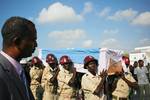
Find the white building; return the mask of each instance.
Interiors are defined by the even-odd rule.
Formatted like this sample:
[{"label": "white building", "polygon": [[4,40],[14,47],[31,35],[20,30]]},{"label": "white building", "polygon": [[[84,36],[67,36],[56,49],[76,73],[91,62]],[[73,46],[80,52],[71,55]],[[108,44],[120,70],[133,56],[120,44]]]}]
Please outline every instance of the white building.
[{"label": "white building", "polygon": [[129,55],[131,64],[135,63],[134,62],[134,61],[143,60],[144,60],[145,65],[147,65],[147,63],[150,63],[150,46],[145,46],[147,47],[139,47],[135,48],[134,52],[131,52]]}]

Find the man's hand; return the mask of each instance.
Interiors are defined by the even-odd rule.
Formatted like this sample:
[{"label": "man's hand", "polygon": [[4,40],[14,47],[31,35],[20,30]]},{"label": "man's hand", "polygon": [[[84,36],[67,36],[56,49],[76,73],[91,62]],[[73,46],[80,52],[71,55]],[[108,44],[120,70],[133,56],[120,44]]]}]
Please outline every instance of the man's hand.
[{"label": "man's hand", "polygon": [[125,76],[123,72],[116,72],[115,74],[119,79],[119,77],[123,79],[125,79]]},{"label": "man's hand", "polygon": [[100,77],[103,78],[105,77],[106,79],[107,74],[107,70],[103,70],[100,74]]},{"label": "man's hand", "polygon": [[124,81],[126,79],[124,73],[122,72],[120,72],[120,76]]}]

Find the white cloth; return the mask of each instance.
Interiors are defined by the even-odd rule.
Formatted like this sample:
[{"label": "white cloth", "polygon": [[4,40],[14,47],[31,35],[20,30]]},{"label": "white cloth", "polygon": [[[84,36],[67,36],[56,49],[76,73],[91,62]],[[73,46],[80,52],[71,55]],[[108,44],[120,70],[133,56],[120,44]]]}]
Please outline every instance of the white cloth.
[{"label": "white cloth", "polygon": [[[103,71],[101,70],[105,70],[108,69],[109,65],[110,59],[112,59],[116,62],[118,62],[122,61],[122,57],[123,51],[119,50],[114,50],[105,48],[101,48],[103,49],[100,49],[99,62],[98,70],[98,74],[101,74],[99,73]],[[124,66],[125,65],[122,65],[123,69],[125,69]]]}]

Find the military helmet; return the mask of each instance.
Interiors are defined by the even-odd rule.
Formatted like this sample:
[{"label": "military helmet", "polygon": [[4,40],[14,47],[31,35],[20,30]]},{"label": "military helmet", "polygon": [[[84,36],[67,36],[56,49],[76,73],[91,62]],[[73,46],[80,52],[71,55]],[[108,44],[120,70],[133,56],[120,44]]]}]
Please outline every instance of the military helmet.
[{"label": "military helmet", "polygon": [[58,63],[57,59],[54,54],[48,54],[46,57],[46,62],[49,63]]},{"label": "military helmet", "polygon": [[97,62],[96,63],[97,66],[98,64],[98,60],[96,59],[92,56],[86,56],[84,59],[84,68],[87,68],[85,66],[89,65],[87,64],[93,61]]},{"label": "military helmet", "polygon": [[35,55],[32,59],[32,61],[31,61],[33,65],[36,64],[41,64],[43,62],[36,56]]},{"label": "military helmet", "polygon": [[61,57],[59,61],[60,64],[62,65],[66,63],[72,63],[72,61],[69,56],[65,55]]}]

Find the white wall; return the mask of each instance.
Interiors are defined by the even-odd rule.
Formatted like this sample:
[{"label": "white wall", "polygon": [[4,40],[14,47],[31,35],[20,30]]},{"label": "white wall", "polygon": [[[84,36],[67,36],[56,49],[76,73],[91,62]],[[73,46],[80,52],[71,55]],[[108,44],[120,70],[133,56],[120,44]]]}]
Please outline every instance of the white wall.
[{"label": "white wall", "polygon": [[130,64],[133,65],[134,61],[143,60],[144,60],[145,65],[146,65],[148,61],[147,61],[146,57],[147,59],[146,53],[131,53],[130,55],[129,53],[130,60]]}]

